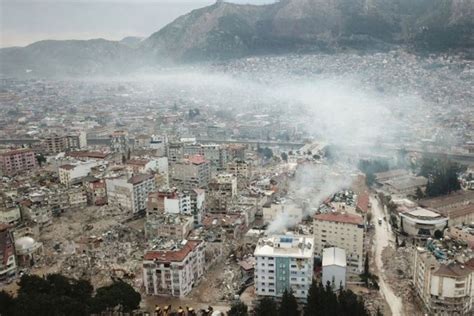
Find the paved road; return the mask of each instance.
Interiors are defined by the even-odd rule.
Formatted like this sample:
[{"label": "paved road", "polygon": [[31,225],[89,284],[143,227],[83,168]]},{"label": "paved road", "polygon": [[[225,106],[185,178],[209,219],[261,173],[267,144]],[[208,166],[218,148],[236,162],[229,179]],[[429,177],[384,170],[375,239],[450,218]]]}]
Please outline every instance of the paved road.
[{"label": "paved road", "polygon": [[383,221],[381,226],[378,223],[378,219],[384,217],[385,213],[381,204],[377,199],[371,196],[371,200],[373,216],[373,220],[375,223],[375,237],[374,241],[375,247],[375,261],[377,269],[379,273],[379,284],[381,293],[390,307],[393,316],[399,316],[404,315],[401,298],[397,297],[385,279],[382,258],[382,252],[385,247],[389,246],[389,242],[393,240],[393,235],[388,221]]}]

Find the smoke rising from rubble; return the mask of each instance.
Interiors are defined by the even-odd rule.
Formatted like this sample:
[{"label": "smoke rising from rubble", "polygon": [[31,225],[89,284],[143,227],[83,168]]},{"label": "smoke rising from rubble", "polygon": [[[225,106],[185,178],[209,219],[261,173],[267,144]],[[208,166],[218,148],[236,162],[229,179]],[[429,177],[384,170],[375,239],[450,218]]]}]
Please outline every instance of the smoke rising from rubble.
[{"label": "smoke rising from rubble", "polygon": [[[306,164],[298,168],[294,180],[290,183],[289,194],[293,199],[286,203],[288,206],[292,204],[303,209],[303,217],[311,216],[315,214],[320,204],[327,198],[336,192],[349,187],[351,184],[351,178],[349,175],[340,173],[335,171],[334,165],[328,165],[318,164],[314,165]],[[284,233],[286,229],[297,225],[299,221],[290,217],[285,212],[276,218],[267,228],[267,234]]]},{"label": "smoke rising from rubble", "polygon": [[[268,110],[280,110],[286,118],[302,122],[303,127],[315,140],[347,149],[356,156],[361,147],[365,153],[376,148],[380,155],[381,149],[377,144],[384,141],[398,138],[404,124],[412,118],[421,115],[425,104],[417,95],[408,95],[402,91],[387,93],[367,84],[362,84],[363,80],[355,75],[345,76],[314,75],[306,77],[270,73],[246,74],[244,70],[234,75],[194,68],[190,73],[183,70],[155,75],[146,76],[142,78],[155,89],[177,91],[184,100],[191,100],[196,105],[208,106],[217,108],[224,105],[224,109],[236,116],[250,110],[261,109],[262,113]],[[291,184],[289,196],[294,200],[286,202],[302,207],[302,202],[306,200],[305,216],[313,215],[323,200],[340,190],[351,186],[351,179],[348,175],[335,174],[334,169],[326,165],[306,165],[299,168],[295,179]],[[285,213],[270,224],[267,233],[280,233],[297,223]],[[356,170],[356,165],[345,166],[347,170]],[[402,111],[404,121],[400,120]]]}]

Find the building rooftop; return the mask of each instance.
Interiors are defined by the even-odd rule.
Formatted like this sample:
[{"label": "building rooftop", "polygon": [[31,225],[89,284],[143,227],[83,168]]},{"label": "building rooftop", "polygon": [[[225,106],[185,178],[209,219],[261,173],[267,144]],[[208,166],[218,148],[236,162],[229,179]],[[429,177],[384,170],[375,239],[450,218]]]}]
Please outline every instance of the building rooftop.
[{"label": "building rooftop", "polygon": [[199,155],[192,155],[187,158],[188,161],[193,164],[198,165],[206,163],[208,161],[203,157],[205,156]]},{"label": "building rooftop", "polygon": [[314,254],[314,241],[312,237],[287,235],[275,235],[277,236],[266,237],[259,239],[254,254],[256,256],[268,256],[283,257],[306,258],[312,258]]},{"label": "building rooftop", "polygon": [[96,151],[75,151],[67,153],[67,156],[78,158],[88,158],[105,159],[108,155],[107,153]]},{"label": "building rooftop", "polygon": [[361,216],[353,214],[344,213],[336,212],[332,212],[334,213],[316,214],[313,218],[320,221],[328,221],[332,222],[345,223],[357,225],[362,225],[363,223],[363,219]]},{"label": "building rooftop", "polygon": [[152,174],[137,174],[139,175],[132,176],[128,181],[129,183],[134,184],[138,184],[146,180],[154,178]]},{"label": "building rooftop", "polygon": [[363,192],[365,193],[360,194],[357,200],[357,208],[362,212],[367,213],[369,210],[370,201],[369,199],[369,195],[367,192]]},{"label": "building rooftop", "polygon": [[19,148],[21,149],[16,149],[12,150],[2,151],[0,152],[0,156],[8,156],[22,153],[33,152],[33,150],[26,148]]},{"label": "building rooftop", "polygon": [[346,253],[344,249],[339,248],[335,247],[330,247],[332,248],[327,248],[323,249],[322,262],[322,266],[337,265],[342,267],[346,267],[347,264],[346,259]]},{"label": "building rooftop", "polygon": [[159,263],[178,262],[182,262],[187,256],[191,252],[203,242],[199,240],[185,240],[181,243],[182,247],[176,250],[167,250],[149,251],[145,254],[144,259],[147,260],[152,260]]},{"label": "building rooftop", "polygon": [[[474,191],[458,191],[448,195],[432,198],[424,199],[419,201],[419,204],[424,207],[439,209],[451,207],[456,204],[463,204],[469,202],[469,201],[474,202]],[[470,210],[474,211],[474,204],[471,205],[472,209]]]},{"label": "building rooftop", "polygon": [[442,264],[434,273],[434,275],[440,276],[455,277],[462,277],[467,275],[473,272],[473,270],[469,267],[471,266],[466,266],[453,262],[452,263],[446,264]]}]

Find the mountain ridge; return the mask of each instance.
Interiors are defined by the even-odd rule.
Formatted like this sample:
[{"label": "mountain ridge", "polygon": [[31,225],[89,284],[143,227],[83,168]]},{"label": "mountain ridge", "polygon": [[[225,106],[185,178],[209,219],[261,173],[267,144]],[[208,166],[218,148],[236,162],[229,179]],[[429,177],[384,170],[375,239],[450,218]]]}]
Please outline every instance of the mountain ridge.
[{"label": "mountain ridge", "polygon": [[260,5],[246,5],[221,2],[192,11],[180,17],[145,39],[130,38],[124,41],[111,41],[100,39],[81,41],[40,41],[22,48],[0,49],[3,75],[23,73],[28,68],[34,73],[47,76],[62,75],[76,75],[104,73],[123,73],[137,68],[170,62],[183,62],[237,58],[255,54],[318,51],[331,51],[348,48],[359,49],[389,49],[394,45],[401,45],[417,51],[438,51],[457,50],[472,51],[474,47],[474,2],[469,0],[283,0],[274,4]]}]

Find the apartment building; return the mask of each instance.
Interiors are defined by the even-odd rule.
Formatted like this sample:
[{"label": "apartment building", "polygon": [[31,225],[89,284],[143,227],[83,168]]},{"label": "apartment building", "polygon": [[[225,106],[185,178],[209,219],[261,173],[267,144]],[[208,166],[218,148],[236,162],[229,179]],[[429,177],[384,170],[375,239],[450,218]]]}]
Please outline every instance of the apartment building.
[{"label": "apartment building", "polygon": [[313,278],[313,268],[314,246],[313,238],[302,236],[281,235],[262,238],[258,242],[254,254],[256,259],[255,276],[255,288],[257,295],[264,296],[281,297],[285,290],[292,290],[296,298],[305,301]]},{"label": "apartment building", "polygon": [[165,250],[157,250],[149,251],[145,254],[143,264],[143,277],[146,293],[150,295],[159,295],[161,294],[182,297],[186,296],[203,275],[205,262],[205,242],[198,240],[185,240]]},{"label": "apartment building", "polygon": [[69,201],[69,208],[76,209],[82,208],[87,206],[87,197],[86,192],[83,186],[75,186],[75,187],[68,188],[67,193]]},{"label": "apartment building", "polygon": [[245,188],[248,184],[251,177],[251,165],[244,161],[245,160],[239,160],[237,159],[235,160],[227,163],[226,168],[227,173],[233,174],[237,179],[238,186],[239,190],[241,188]]},{"label": "apartment building", "polygon": [[92,161],[86,161],[84,162],[80,161],[73,163],[61,165],[58,169],[60,183],[68,187],[79,182],[90,173],[93,168],[100,166],[105,166],[107,162],[103,161],[98,161],[94,160]]},{"label": "apartment building", "polygon": [[216,172],[225,168],[227,161],[227,153],[225,148],[220,145],[216,144],[185,144],[183,147],[183,153],[184,157],[198,155],[203,156],[210,163],[211,171]]},{"label": "apartment building", "polygon": [[29,149],[18,149],[14,150],[8,150],[0,153],[0,170],[2,174],[7,175],[13,175],[20,172],[31,170],[37,167],[37,161],[35,155],[33,151]]},{"label": "apartment building", "polygon": [[474,290],[474,259],[461,263],[454,261],[439,262],[429,250],[419,247],[415,250],[413,264],[413,284],[415,291],[429,314],[434,316],[455,315],[472,315],[473,311]]},{"label": "apartment building", "polygon": [[180,190],[173,188],[171,189],[163,190],[159,190],[155,192],[151,192],[148,196],[147,207],[147,214],[176,214],[191,215],[193,216],[195,225],[199,225],[201,222],[205,198],[205,191],[200,189],[178,191]]},{"label": "apartment building", "polygon": [[99,206],[107,204],[107,194],[106,181],[103,179],[94,179],[85,182],[84,185],[86,193],[87,201],[88,205],[94,205]]},{"label": "apartment building", "polygon": [[10,230],[10,226],[5,224],[0,224],[0,281],[3,281],[15,275],[16,273],[17,264],[16,262],[14,244],[13,237]]},{"label": "apartment building", "polygon": [[115,131],[109,136],[110,140],[110,145],[112,152],[116,153],[120,153],[124,155],[128,154],[129,148],[130,150],[128,131],[119,130]]},{"label": "apartment building", "polygon": [[209,182],[207,193],[207,208],[209,212],[214,213],[226,213],[229,207],[234,203],[237,198],[237,179],[234,175],[230,174],[219,174]]},{"label": "apartment building", "polygon": [[171,169],[171,174],[170,185],[178,187],[187,190],[198,188],[207,188],[210,178],[210,166],[208,161],[202,156],[197,155],[195,156],[191,156],[176,163],[172,164]]},{"label": "apartment building", "polygon": [[108,204],[135,213],[145,210],[147,205],[148,194],[156,190],[156,186],[153,174],[139,174],[129,178],[126,176],[121,176],[106,179],[107,194],[108,200]]},{"label": "apartment building", "polygon": [[187,238],[194,226],[194,221],[193,217],[188,215],[174,214],[155,214],[147,216],[145,227],[145,234],[147,239],[164,238],[162,237],[182,240]]},{"label": "apartment building", "polygon": [[316,214],[313,219],[313,230],[314,234],[315,252],[316,256],[322,256],[324,248],[333,247],[343,248],[346,252],[346,256],[348,272],[355,273],[362,273],[365,255],[364,248],[364,237],[365,235],[363,218],[359,215],[344,213],[335,213]]},{"label": "apartment building", "polygon": [[47,136],[42,140],[44,151],[48,154],[57,154],[62,152],[74,150],[78,150],[87,146],[87,142],[85,133],[79,133],[75,134],[63,135],[52,134]]}]

